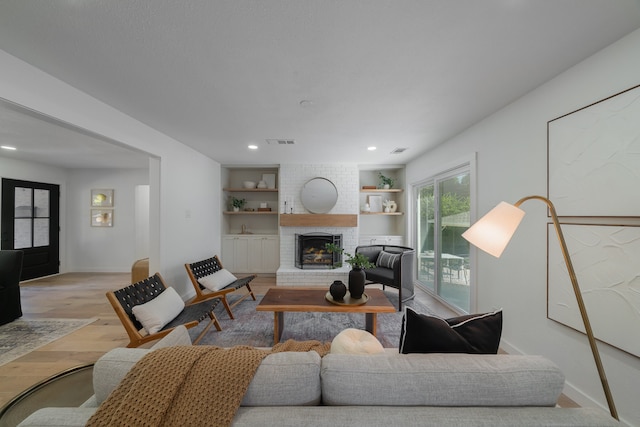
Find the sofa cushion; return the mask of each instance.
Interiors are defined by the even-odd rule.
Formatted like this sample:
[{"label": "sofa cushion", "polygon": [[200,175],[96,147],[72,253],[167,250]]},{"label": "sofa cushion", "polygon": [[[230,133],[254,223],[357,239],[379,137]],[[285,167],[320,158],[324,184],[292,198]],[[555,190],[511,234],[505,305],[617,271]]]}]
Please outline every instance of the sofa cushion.
[{"label": "sofa cushion", "polygon": [[546,358],[539,356],[457,354],[391,354],[386,352],[375,355],[359,355],[329,354],[323,357],[321,375],[323,404],[328,405],[363,405],[406,406],[422,405],[437,406],[554,406],[563,389],[564,376],[558,367]]},{"label": "sofa cushion", "polygon": [[[270,354],[263,359],[252,380],[242,401],[242,406],[315,405],[319,404],[321,399],[320,371],[321,359],[316,351],[307,352],[283,352]],[[101,404],[122,380],[131,368],[150,350],[145,349],[117,348],[108,352],[99,359],[94,366],[93,379],[94,388],[97,404]]]},{"label": "sofa cushion", "polygon": [[383,251],[380,251],[376,261],[376,266],[384,268],[393,269],[400,258],[401,254],[395,254]]},{"label": "sofa cushion", "polygon": [[180,314],[185,307],[185,303],[172,287],[167,287],[164,291],[150,301],[149,302],[132,307],[132,312],[143,327],[149,334],[155,334]]},{"label": "sofa cushion", "polygon": [[283,406],[316,405],[320,404],[321,398],[320,371],[321,359],[316,351],[307,352],[284,352],[269,354],[262,362],[255,374],[242,401],[241,406]]},{"label": "sofa cushion", "polygon": [[235,276],[229,271],[223,268],[209,275],[203,277],[198,280],[199,283],[206,288],[212,291],[216,291],[221,289],[232,283],[237,280],[237,277]]},{"label": "sofa cushion", "polygon": [[336,354],[374,354],[384,352],[384,348],[377,338],[374,335],[367,331],[353,328],[347,328],[339,333],[332,341],[330,352]]},{"label": "sofa cushion", "polygon": [[98,359],[94,365],[93,374],[93,384],[97,405],[101,404],[124,378],[129,371],[149,350],[145,349],[119,348],[111,350]]},{"label": "sofa cushion", "polygon": [[413,353],[468,353],[491,354],[497,353],[501,336],[502,324],[502,311],[498,310],[491,313],[461,316],[445,320],[441,318],[420,314],[408,306],[402,321],[399,351],[404,354]]}]

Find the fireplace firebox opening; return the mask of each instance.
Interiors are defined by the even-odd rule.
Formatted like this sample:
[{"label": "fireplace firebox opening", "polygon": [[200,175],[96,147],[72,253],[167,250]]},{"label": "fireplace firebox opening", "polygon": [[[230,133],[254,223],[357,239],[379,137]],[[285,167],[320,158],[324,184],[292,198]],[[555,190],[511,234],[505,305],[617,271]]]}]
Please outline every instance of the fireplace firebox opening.
[{"label": "fireplace firebox opening", "polygon": [[328,242],[342,248],[342,235],[336,235],[325,233],[307,233],[305,234],[295,234],[295,267],[302,269],[327,269],[336,267],[342,263],[342,253],[332,253],[328,252],[325,247]]}]

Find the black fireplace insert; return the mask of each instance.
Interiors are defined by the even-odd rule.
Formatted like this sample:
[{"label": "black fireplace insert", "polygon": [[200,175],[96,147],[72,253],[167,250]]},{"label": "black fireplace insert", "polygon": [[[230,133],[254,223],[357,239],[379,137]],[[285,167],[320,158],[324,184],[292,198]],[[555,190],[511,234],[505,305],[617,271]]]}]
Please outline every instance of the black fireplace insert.
[{"label": "black fireplace insert", "polygon": [[295,250],[295,267],[302,269],[330,269],[342,264],[342,253],[330,253],[326,250],[325,245],[331,242],[342,249],[342,235],[336,235],[325,233],[308,233],[304,234],[295,234],[296,243]]}]

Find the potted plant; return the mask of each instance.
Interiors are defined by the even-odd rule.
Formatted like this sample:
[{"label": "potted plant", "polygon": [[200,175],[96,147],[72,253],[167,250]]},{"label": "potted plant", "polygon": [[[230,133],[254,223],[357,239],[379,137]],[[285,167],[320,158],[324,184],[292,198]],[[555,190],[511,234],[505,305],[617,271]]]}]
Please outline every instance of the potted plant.
[{"label": "potted plant", "polygon": [[234,197],[231,198],[231,203],[234,211],[236,212],[240,210],[246,203],[246,199],[243,198],[241,199]]},{"label": "potted plant", "polygon": [[394,186],[394,179],[390,177],[385,176],[382,172],[379,172],[379,176],[380,186],[385,189],[388,189]]},{"label": "potted plant", "polygon": [[329,253],[342,253],[346,258],[345,262],[351,265],[352,269],[349,273],[348,280],[348,287],[351,298],[357,300],[362,298],[364,291],[366,278],[366,274],[363,268],[371,268],[375,266],[369,261],[368,257],[361,253],[357,253],[354,255],[344,252],[344,249],[332,243],[326,243],[325,247]]}]

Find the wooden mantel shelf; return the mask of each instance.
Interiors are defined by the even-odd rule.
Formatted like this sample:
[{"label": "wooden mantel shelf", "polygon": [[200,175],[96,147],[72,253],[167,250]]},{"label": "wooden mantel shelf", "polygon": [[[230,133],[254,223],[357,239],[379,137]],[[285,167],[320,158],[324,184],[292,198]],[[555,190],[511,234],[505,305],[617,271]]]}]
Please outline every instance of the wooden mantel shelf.
[{"label": "wooden mantel shelf", "polygon": [[280,214],[280,226],[287,227],[358,227],[358,215],[352,214]]}]

